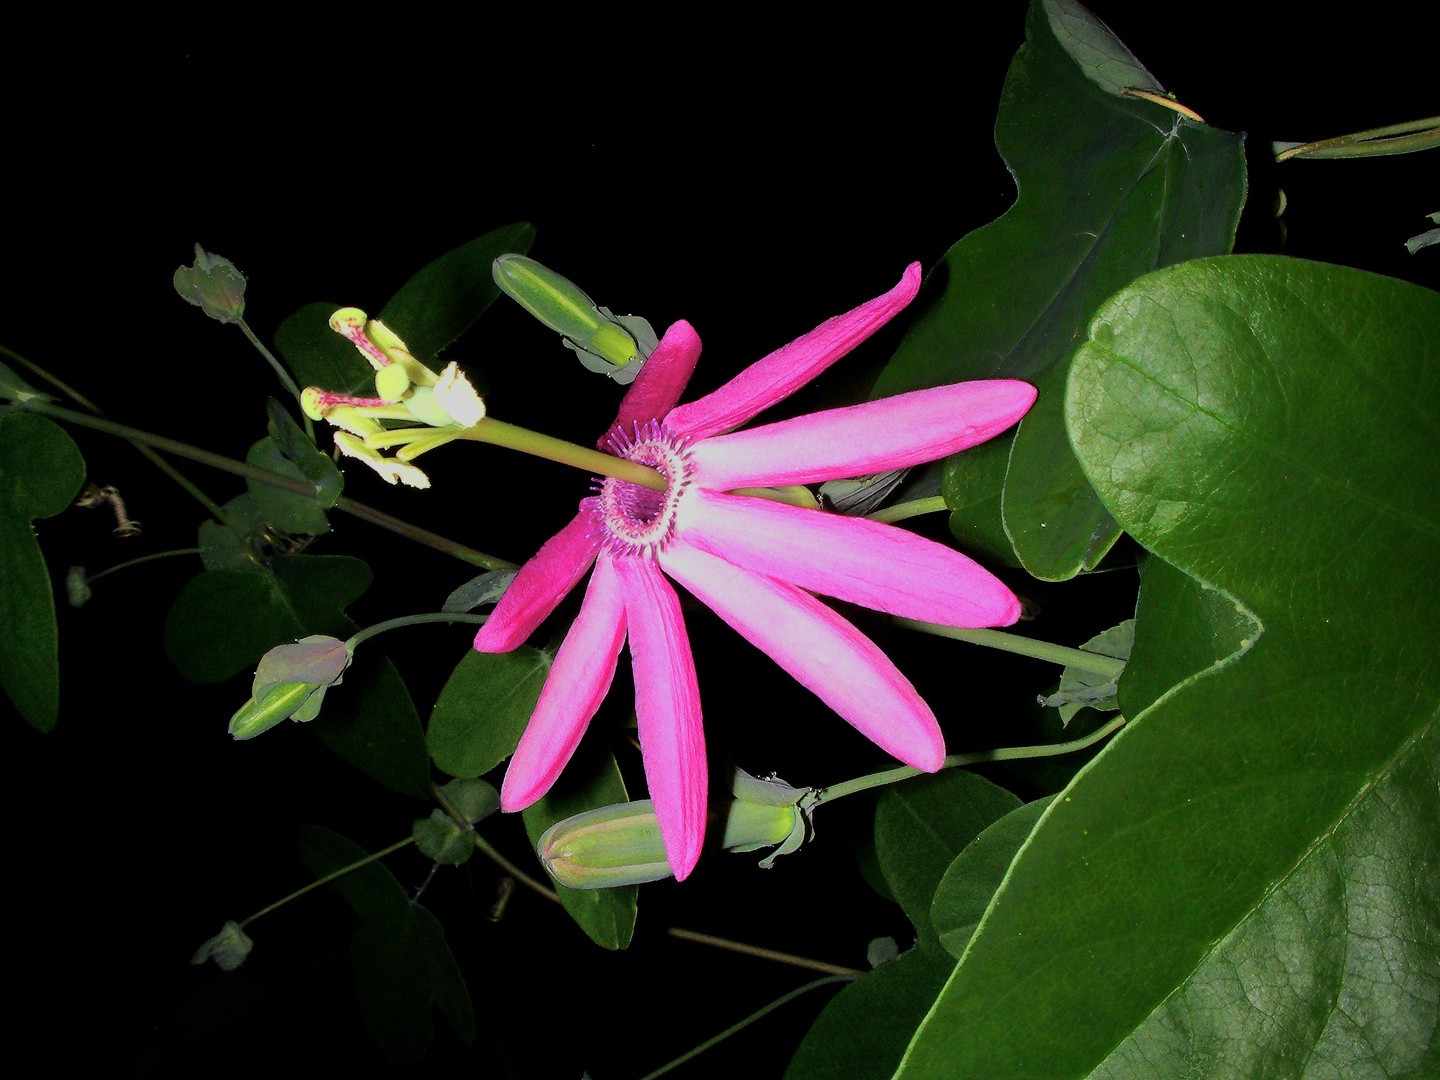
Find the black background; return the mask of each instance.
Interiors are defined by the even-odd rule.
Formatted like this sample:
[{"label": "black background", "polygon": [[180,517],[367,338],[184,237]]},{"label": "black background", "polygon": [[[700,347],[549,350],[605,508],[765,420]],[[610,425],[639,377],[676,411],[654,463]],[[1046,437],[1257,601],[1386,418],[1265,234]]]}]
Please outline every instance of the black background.
[{"label": "black background", "polygon": [[[610,12],[535,17],[486,10],[459,21],[392,12],[376,23],[232,22],[58,25],[19,48],[10,81],[2,339],[128,423],[239,458],[261,433],[273,378],[239,334],[180,302],[169,280],[197,240],[248,274],[247,320],[265,341],[289,312],[314,299],[377,309],[414,270],[448,249],[511,220],[537,225],[533,256],[579,282],[600,303],[665,324],[686,317],[706,341],[691,397],[827,318],[889,288],[912,259],[931,266],[956,239],[1006,210],[1015,191],[990,134],[1006,67],[1023,37],[1023,3],[967,12],[959,30],[880,11],[842,25],[828,8],[792,25],[768,11],[645,22]],[[292,829],[314,821],[378,849],[427,811],[356,776],[290,725],[255,743],[233,744],[224,723],[249,690],[244,676],[218,688],[184,684],[158,648],[165,609],[197,565],[177,558],[104,580],[85,609],[60,608],[63,697],[59,729],[39,737],[0,702],[8,767],[10,928],[23,1002],[12,1029],[58,1062],[100,1060],[127,1074],[166,1076],[278,1066],[385,1071],[359,1024],[347,978],[348,909],[322,892],[255,923],[256,952],[236,974],[186,964],[200,941],[306,881]],[[485,920],[499,873],[478,858],[426,891],[468,976],[482,1032],[473,1051],[458,1046],[441,1021],[425,1072],[450,1063],[479,1075],[637,1077],[810,977],[795,969],[673,941],[662,932],[677,925],[861,968],[871,937],[909,935],[903,916],[860,881],[849,840],[869,810],[860,799],[825,812],[818,841],[764,873],[746,855],[704,862],[689,883],[645,886],[634,947],[604,954],[552,907],[518,890],[502,922]],[[1436,284],[1437,250],[1409,256],[1402,245],[1440,205],[1435,153],[1367,161],[1266,163],[1270,140],[1320,138],[1438,112],[1435,99],[1404,94],[1416,31],[1375,5],[1363,23],[1298,25],[1263,4],[1226,2],[1183,10],[1096,2],[1095,9],[1166,87],[1215,126],[1248,132],[1250,195],[1239,250],[1280,250]],[[692,616],[710,740],[751,770],[818,785],[884,766],[884,756],[769,670],[727,629]],[[346,494],[518,562],[571,516],[583,476],[463,445],[427,459],[433,490],[391,489],[352,465]],[[492,414],[582,442],[608,424],[620,391],[580,372],[550,334],[504,299],[449,353],[481,371],[498,364]],[[94,481],[118,485],[145,532],[115,541],[101,512],[73,510],[37,526],[54,577],[192,543],[201,511],[120,442],[75,430]],[[468,569],[340,518],[317,553],[360,553],[377,569],[377,584],[350,612],[362,624],[440,604]],[[936,650],[906,662],[932,698],[974,678],[956,717],[941,710],[953,750],[968,731],[1006,743],[991,684],[1024,697],[1047,688],[1044,666]],[[1015,584],[1043,606],[1035,634],[1072,645],[1123,617],[1133,581],[1115,577],[1063,586]],[[775,1076],[830,991],[818,991],[676,1074]],[[469,633],[432,627],[387,637],[423,717]],[[797,410],[854,395],[899,338],[895,327],[791,403]],[[220,501],[242,490],[233,478],[188,465],[183,470]],[[428,865],[410,850],[387,863],[413,889]],[[486,830],[517,860],[527,856],[516,821]],[[1280,186],[1289,198],[1283,234],[1272,213]],[[523,378],[534,364],[558,372],[553,382]]]}]

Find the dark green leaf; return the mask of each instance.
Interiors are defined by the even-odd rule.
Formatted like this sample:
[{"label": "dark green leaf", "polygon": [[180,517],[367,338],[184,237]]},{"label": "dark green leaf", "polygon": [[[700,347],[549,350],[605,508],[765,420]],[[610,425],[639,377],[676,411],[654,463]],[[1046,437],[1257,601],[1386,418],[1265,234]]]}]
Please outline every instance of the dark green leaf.
[{"label": "dark green leaf", "polygon": [[436,766],[452,776],[468,778],[485,774],[512,754],[529,722],[550,669],[551,657],[540,650],[525,646],[508,653],[467,652],[448,679],[431,714],[425,739]]},{"label": "dark green leaf", "polygon": [[951,862],[987,826],[1021,804],[1017,797],[980,776],[960,769],[951,769],[929,776],[921,776],[889,788],[877,803],[875,826],[876,846],[880,864],[891,890],[916,929],[917,941],[922,947],[938,953],[943,951],[929,914],[935,891]]},{"label": "dark green leaf", "polygon": [[[360,916],[350,948],[358,1001],[369,1033],[391,1062],[405,1067],[419,1063],[433,1037],[432,1004],[438,1004],[458,1038],[468,1044],[475,1038],[474,1013],[463,978],[445,940],[442,926],[427,909],[409,900],[398,880],[378,862],[372,862],[329,883]],[[297,832],[301,857],[318,878],[365,857],[365,851],[344,837],[317,826],[304,826]]]},{"label": "dark green leaf", "polygon": [[985,828],[976,839],[966,846],[947,869],[935,893],[931,910],[932,922],[942,945],[954,958],[959,959],[1014,858],[1055,796],[1049,796],[1016,808]]},{"label": "dark green leaf", "polygon": [[915,948],[848,985],[826,1005],[806,1035],[784,1074],[784,1080],[889,1080],[900,1061],[905,1048],[954,968],[949,956]]},{"label": "dark green leaf", "polygon": [[1141,89],[1164,94],[1164,89],[1103,22],[1087,9],[1073,0],[1044,0],[1044,10],[1056,40],[1076,62],[1085,76],[1114,95],[1127,88]]},{"label": "dark green leaf", "polygon": [[[557,782],[545,796],[522,812],[532,848],[543,834],[554,822],[600,807],[625,803],[630,799],[612,754],[582,745]],[[633,935],[637,909],[638,886],[630,885],[613,888],[576,890],[552,881],[563,905],[581,928],[594,942],[607,949],[615,950],[627,948]]]},{"label": "dark green leaf", "polygon": [[225,503],[222,508],[229,522],[228,526],[217,521],[208,519],[200,523],[197,532],[202,562],[206,570],[231,570],[249,573],[262,573],[266,570],[255,549],[264,543],[265,525],[249,494],[242,494]]},{"label": "dark green leaf", "polygon": [[950,531],[962,548],[980,558],[1018,568],[1021,564],[1005,531],[1002,517],[1001,496],[1014,434],[1007,433],[945,459],[942,477],[942,492],[946,505],[952,512],[949,519]]},{"label": "dark green leaf", "polygon": [[420,719],[406,685],[392,662],[372,645],[364,646],[342,681],[328,692],[321,715],[306,727],[343,760],[393,790],[419,799],[430,798],[430,768]]},{"label": "dark green leaf", "polygon": [[[1436,736],[1440,678],[1433,647],[1440,635],[1433,580],[1440,557],[1440,520],[1432,483],[1440,448],[1440,296],[1415,286],[1342,268],[1266,256],[1196,261],[1137,280],[1100,310],[1072,369],[1067,414],[1077,453],[1114,516],[1149,550],[1214,589],[1261,625],[1247,652],[1228,662],[1240,624],[1211,600],[1190,603],[1171,626],[1153,604],[1137,616],[1137,648],[1126,677],[1162,693],[1080,774],[1033,833],[908,1055],[904,1078],[974,1075],[1003,1080],[1090,1077],[1249,1075],[1317,1062],[1333,1076],[1433,1076],[1440,977],[1440,888]],[[1141,650],[1148,635],[1197,635],[1183,648]],[[1173,665],[1171,672],[1144,674],[1141,664]]]},{"label": "dark green leaf", "polygon": [[[328,531],[329,525],[317,497],[300,495],[264,482],[247,479],[251,503],[264,522],[283,533],[305,535],[317,535]],[[267,437],[253,444],[246,456],[246,464],[296,480],[305,481],[309,479],[296,464],[286,459],[273,439]]]},{"label": "dark green leaf", "polygon": [[304,306],[285,319],[276,331],[275,345],[301,387],[316,386],[328,391],[363,396],[373,396],[375,392],[375,371],[350,342],[330,328],[329,321],[334,312],[346,305],[324,302],[314,302]]},{"label": "dark green leaf", "polygon": [[[1061,410],[1070,355],[1097,306],[1116,289],[1155,267],[1229,250],[1245,192],[1241,137],[1193,123],[1156,104],[1115,96],[1095,79],[1116,58],[1098,59],[1094,27],[1081,34],[1079,24],[1096,22],[1077,5],[1036,2],[1030,7],[1026,42],[1011,64],[997,120],[996,144],[1019,185],[1018,201],[1003,217],[960,240],[929,276],[919,302],[923,307],[873,391],[877,397],[958,380],[1007,377],[1035,383],[1040,396],[1013,438],[1002,496],[1004,531],[1022,565],[1037,577],[1055,581],[1096,566],[1120,533],[1080,470],[1067,439]],[[982,525],[980,539],[988,546],[999,542],[998,530]],[[999,485],[970,497],[971,504],[1002,495]],[[1083,70],[1074,57],[1092,50]]]},{"label": "dark green leaf", "polygon": [[345,640],[355,629],[342,610],[364,593],[372,578],[365,563],[347,556],[294,556],[276,557],[272,570],[258,574],[232,570],[207,570],[188,582],[169,611],[164,632],[165,653],[187,679],[203,683],[220,682],[256,665],[268,648],[311,634],[330,634]]},{"label": "dark green leaf", "polygon": [[0,684],[21,715],[39,731],[51,731],[57,723],[59,704],[58,632],[51,580],[31,522],[61,513],[72,502],[85,478],[85,464],[76,445],[58,425],[40,417],[15,413],[0,416],[0,632],[6,645],[0,651]]},{"label": "dark green leaf", "polygon": [[268,432],[285,458],[296,465],[304,477],[315,485],[317,498],[321,507],[327,509],[333,506],[343,490],[343,478],[331,457],[318,451],[314,443],[279,402],[272,398],[267,401]]},{"label": "dark green leaf", "polygon": [[491,264],[500,254],[528,252],[535,239],[534,226],[521,222],[498,228],[435,259],[412,276],[385,305],[377,317],[404,340],[414,356],[427,364],[474,323],[500,292],[492,277]]}]

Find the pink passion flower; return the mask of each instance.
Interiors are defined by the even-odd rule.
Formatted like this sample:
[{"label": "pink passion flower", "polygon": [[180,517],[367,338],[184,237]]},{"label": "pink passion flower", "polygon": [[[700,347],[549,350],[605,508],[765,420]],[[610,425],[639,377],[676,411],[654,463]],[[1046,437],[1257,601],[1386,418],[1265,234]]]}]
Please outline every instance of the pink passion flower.
[{"label": "pink passion flower", "polygon": [[996,577],[953,549],[888,525],[730,492],[736,489],[817,483],[928,462],[985,441],[1019,421],[1037,395],[1026,383],[1004,380],[952,384],[740,431],[733,430],[794,392],[883,326],[916,296],[922,275],[916,262],[891,291],[819,327],[754,364],[705,398],[676,406],[701,352],[700,339],[684,320],[671,325],[624,398],[600,448],[658,470],[669,483],[663,493],[609,477],[580,506],[578,515],[525,564],[474,641],[480,652],[507,652],[524,642],[593,565],[594,570],[579,614],[565,639],[502,784],[502,809],[521,810],[545,794],[568,761],[611,684],[628,633],[633,664],[638,732],[648,784],[668,858],[678,880],[687,877],[700,855],[706,816],[707,768],[696,674],[678,597],[667,576],[692,593],[873,742],[903,762],[929,772],[940,768],[946,751],[935,716],[910,683],[874,643],[811,593],[820,593],[903,617],[960,627],[1009,625],[1019,617],[1019,601]]}]

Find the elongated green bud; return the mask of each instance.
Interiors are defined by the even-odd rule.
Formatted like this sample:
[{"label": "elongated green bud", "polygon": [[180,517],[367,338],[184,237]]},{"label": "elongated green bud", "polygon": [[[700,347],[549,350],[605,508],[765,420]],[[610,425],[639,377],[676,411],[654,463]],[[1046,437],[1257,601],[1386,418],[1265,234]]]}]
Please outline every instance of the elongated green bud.
[{"label": "elongated green bud", "polygon": [[645,359],[657,344],[653,330],[646,321],[635,316],[615,316],[607,309],[596,305],[587,294],[572,282],[532,259],[516,254],[507,254],[496,259],[492,265],[492,275],[498,287],[547,326],[567,339],[566,344],[575,350],[587,369],[604,372],[622,383],[632,381],[635,371],[621,372],[629,365]]},{"label": "elongated green bud", "polygon": [[[542,863],[558,883],[574,889],[607,888],[659,880],[674,875],[666,857],[652,800],[644,800],[594,809],[556,823],[541,836],[536,849]],[[724,823],[719,846],[727,850],[746,851],[782,844],[805,831],[803,812],[796,804],[735,801],[722,804],[711,817],[715,823]]]},{"label": "elongated green bud", "polygon": [[346,643],[325,635],[312,635],[294,644],[278,646],[270,650],[262,657],[252,684],[252,697],[232,716],[228,731],[238,740],[253,738],[288,718],[305,723],[318,715],[326,689],[339,682],[350,661],[350,652]]}]

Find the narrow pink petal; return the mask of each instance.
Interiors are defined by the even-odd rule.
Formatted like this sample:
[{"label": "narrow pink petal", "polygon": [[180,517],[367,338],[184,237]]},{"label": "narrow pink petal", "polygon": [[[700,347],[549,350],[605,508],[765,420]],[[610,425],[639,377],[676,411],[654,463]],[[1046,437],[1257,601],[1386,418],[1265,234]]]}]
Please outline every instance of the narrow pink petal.
[{"label": "narrow pink petal", "polygon": [[890,525],[751,497],[718,493],[700,488],[683,501],[677,525],[687,543],[738,566],[813,591],[900,616],[957,627],[1007,626],[1019,619],[1020,603],[1003,583],[960,552]]},{"label": "narrow pink petal", "polygon": [[930,772],[939,769],[945,755],[943,738],[933,713],[911,684],[873,642],[840,615],[800,589],[742,569],[679,541],[672,543],[660,557],[663,569],[842,717],[888,753],[910,765]]},{"label": "narrow pink petal", "polygon": [[586,728],[610,688],[626,633],[624,601],[612,562],[607,556],[599,558],[579,614],[556,656],[533,715],[507,768],[501,791],[501,806],[504,811],[517,811],[529,806],[548,791],[574,752]]},{"label": "narrow pink petal", "polygon": [[597,444],[603,450],[608,449],[609,441],[616,428],[621,428],[628,434],[633,433],[634,425],[662,418],[674,408],[689,381],[701,352],[701,340],[688,322],[680,320],[669,327],[623,398],[615,422]]},{"label": "narrow pink petal", "polygon": [[988,440],[1016,423],[1032,405],[1038,391],[1026,382],[993,380],[961,383],[917,391],[859,405],[810,414],[790,420],[705,439],[693,447],[694,482],[718,491],[737,487],[811,483],[878,472],[938,459]]},{"label": "narrow pink petal", "polygon": [[582,501],[580,513],[566,526],[542,546],[521,569],[475,638],[475,649],[486,652],[503,652],[512,650],[524,642],[580,580],[594,561],[599,548],[595,519],[588,499]]},{"label": "narrow pink petal", "polygon": [[622,584],[634,671],[638,732],[650,795],[653,800],[666,854],[677,880],[685,879],[698,861],[704,837],[707,793],[707,769],[698,689],[691,650],[675,592],[653,563],[643,558],[621,558],[614,561]]},{"label": "narrow pink petal", "polygon": [[912,263],[898,284],[885,294],[827,322],[755,363],[713,393],[674,409],[666,419],[670,431],[698,440],[738,427],[768,407],[784,399],[867,339],[910,303],[918,291],[921,280],[920,263]]}]

